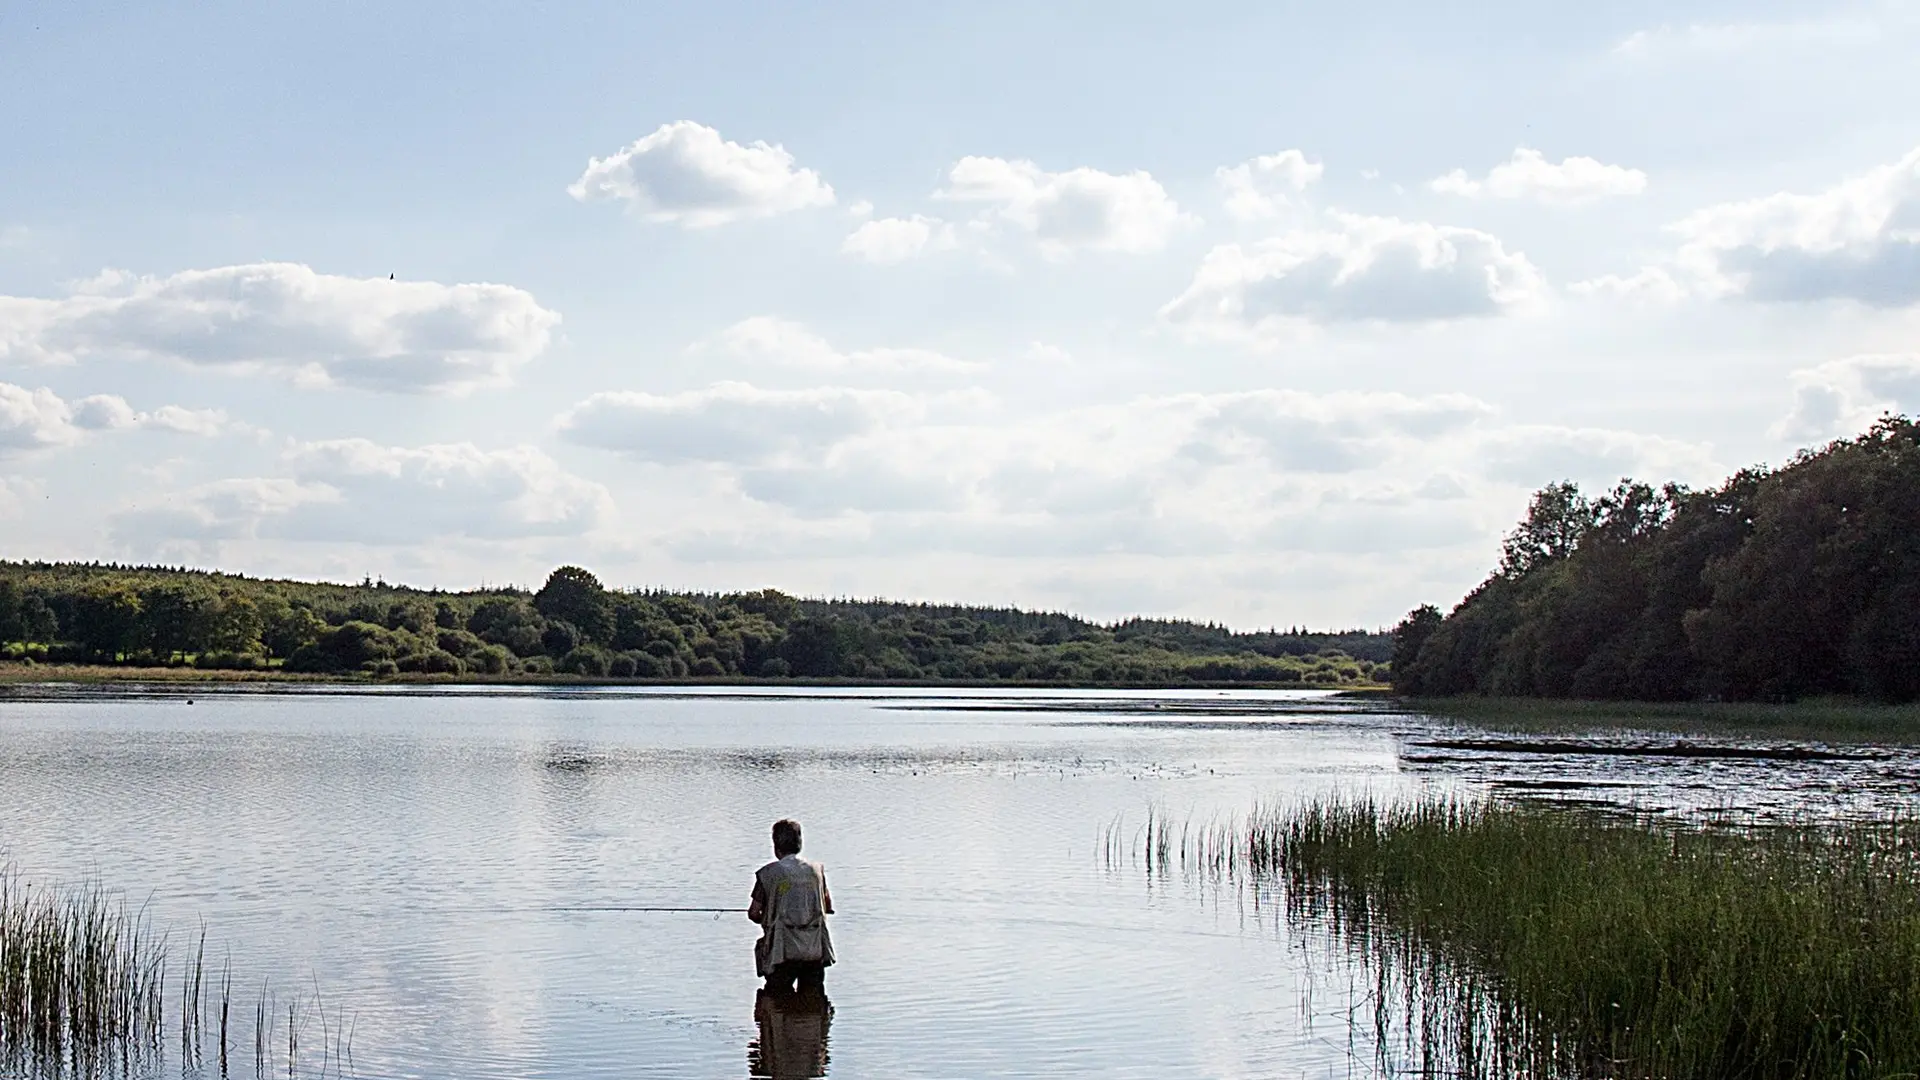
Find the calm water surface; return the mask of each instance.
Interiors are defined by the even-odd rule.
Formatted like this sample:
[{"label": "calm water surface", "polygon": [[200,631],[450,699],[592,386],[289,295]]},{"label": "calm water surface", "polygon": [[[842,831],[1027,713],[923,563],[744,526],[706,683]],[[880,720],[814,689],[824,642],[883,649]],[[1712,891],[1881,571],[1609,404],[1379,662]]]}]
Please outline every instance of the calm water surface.
[{"label": "calm water surface", "polygon": [[[1333,789],[1538,785],[1598,797],[1791,804],[1913,790],[1913,762],[1893,755],[1842,763],[1595,761],[1420,753],[1438,724],[1301,693],[830,692],[793,694],[477,690],[410,693],[78,694],[0,702],[0,854],[33,881],[97,880],[151,905],[154,922],[184,935],[206,924],[210,955],[233,957],[238,1075],[252,1075],[252,1011],[262,983],[307,1015],[299,1072],[382,1077],[724,1077],[757,1074],[850,1077],[1342,1077],[1366,1071],[1369,1056],[1347,1020],[1354,995],[1326,949],[1243,898],[1109,864],[1102,834],[1128,836],[1152,805],[1200,820]],[[753,869],[768,858],[767,823],[784,815],[804,821],[807,855],[825,863],[838,907],[828,1009],[757,1002],[751,954],[755,929],[738,913],[566,910],[602,907],[744,907]],[[322,1059],[316,998],[335,1024],[351,1023],[352,1064]]]}]

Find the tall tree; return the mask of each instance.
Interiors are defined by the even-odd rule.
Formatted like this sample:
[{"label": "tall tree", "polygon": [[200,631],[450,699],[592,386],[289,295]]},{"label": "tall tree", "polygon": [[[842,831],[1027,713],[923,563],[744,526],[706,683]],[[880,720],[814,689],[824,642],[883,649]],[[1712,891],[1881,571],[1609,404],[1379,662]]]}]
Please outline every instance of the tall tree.
[{"label": "tall tree", "polygon": [[562,621],[572,624],[586,641],[605,642],[611,638],[613,628],[610,600],[599,580],[587,570],[576,566],[562,566],[553,571],[545,584],[534,596],[534,606],[549,621]]},{"label": "tall tree", "polygon": [[137,647],[141,608],[140,599],[134,591],[124,585],[102,584],[86,590],[73,598],[73,620],[67,628],[74,640],[88,651],[103,659],[112,659]]},{"label": "tall tree", "polygon": [[1503,543],[1502,572],[1517,578],[1545,563],[1569,557],[1595,522],[1595,509],[1572,481],[1562,481],[1541,489],[1532,496],[1526,517]]}]

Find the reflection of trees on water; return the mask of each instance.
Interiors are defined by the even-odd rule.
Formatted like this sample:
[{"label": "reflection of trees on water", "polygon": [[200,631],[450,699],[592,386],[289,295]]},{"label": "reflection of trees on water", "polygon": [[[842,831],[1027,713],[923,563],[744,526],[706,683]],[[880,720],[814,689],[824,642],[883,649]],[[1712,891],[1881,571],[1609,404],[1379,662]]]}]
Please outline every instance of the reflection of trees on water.
[{"label": "reflection of trees on water", "polygon": [[755,1015],[758,1034],[748,1045],[749,1076],[769,1078],[816,1078],[827,1076],[829,1030],[833,1009],[822,989],[790,991],[761,989],[756,996]]}]

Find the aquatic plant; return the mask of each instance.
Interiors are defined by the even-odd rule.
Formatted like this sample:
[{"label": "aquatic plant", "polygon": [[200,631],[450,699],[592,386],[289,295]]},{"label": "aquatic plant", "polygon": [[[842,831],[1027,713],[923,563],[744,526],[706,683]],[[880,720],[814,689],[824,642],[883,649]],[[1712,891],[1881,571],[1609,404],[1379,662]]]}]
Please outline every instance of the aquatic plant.
[{"label": "aquatic plant", "polygon": [[[0,1075],[101,1076],[147,1074],[162,1057],[169,1023],[169,996],[182,1069],[198,1069],[205,1063],[208,1013],[217,1023],[216,1059],[219,1075],[228,1076],[230,1046],[235,1038],[232,1022],[233,976],[230,958],[223,960],[216,984],[209,984],[204,926],[177,965],[171,962],[168,936],[156,932],[144,910],[132,910],[98,884],[64,889],[29,884],[9,867],[0,864]],[[319,1072],[351,1062],[352,1027],[344,1012],[329,1016],[315,983],[314,1004],[323,1026]],[[271,1075],[278,1068],[273,1045],[276,998],[264,981],[255,1015],[255,1076]],[[288,1001],[287,1076],[297,1074],[303,999],[297,995]]]},{"label": "aquatic plant", "polygon": [[146,919],[95,887],[59,892],[26,884],[9,870],[0,867],[0,1057],[15,1063],[28,1057],[93,1068],[109,1057],[123,1058],[158,1049],[161,1032],[165,940],[154,935]]},{"label": "aquatic plant", "polygon": [[[1850,822],[1687,821],[1493,801],[1432,798],[1405,802],[1335,798],[1257,811],[1248,818],[1192,831],[1177,856],[1188,870],[1279,886],[1292,922],[1320,927],[1361,962],[1372,979],[1374,1037],[1387,1071],[1501,1077],[1892,1077],[1920,1071],[1920,820],[1909,816]],[[1148,843],[1149,860],[1169,866],[1161,844]]]}]

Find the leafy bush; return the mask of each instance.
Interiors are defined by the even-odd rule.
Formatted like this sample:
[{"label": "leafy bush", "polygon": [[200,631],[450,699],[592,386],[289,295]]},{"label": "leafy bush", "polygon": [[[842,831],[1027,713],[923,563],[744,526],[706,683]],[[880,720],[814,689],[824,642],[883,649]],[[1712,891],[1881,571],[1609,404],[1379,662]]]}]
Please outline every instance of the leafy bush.
[{"label": "leafy bush", "polygon": [[216,652],[200,653],[194,660],[194,667],[201,669],[242,670],[253,670],[266,666],[266,657],[256,653]]},{"label": "leafy bush", "polygon": [[465,665],[460,658],[442,649],[434,648],[409,654],[398,659],[396,663],[399,670],[409,672],[458,675],[464,673]]},{"label": "leafy bush", "polygon": [[511,651],[504,646],[495,644],[484,646],[468,657],[468,670],[491,675],[502,675],[510,673],[518,666],[517,659]]}]

